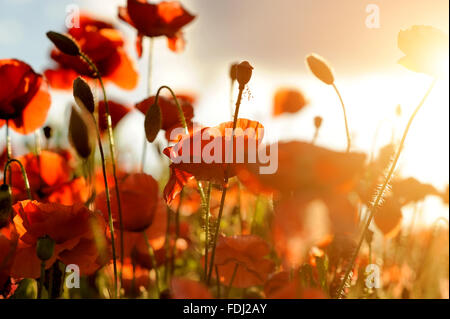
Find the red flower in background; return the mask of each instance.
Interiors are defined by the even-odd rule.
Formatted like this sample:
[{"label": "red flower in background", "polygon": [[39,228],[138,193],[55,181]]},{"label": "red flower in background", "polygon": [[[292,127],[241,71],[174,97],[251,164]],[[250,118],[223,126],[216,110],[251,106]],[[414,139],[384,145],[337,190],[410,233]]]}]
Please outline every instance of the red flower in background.
[{"label": "red flower in background", "polygon": [[138,33],[136,43],[137,54],[140,58],[142,54],[142,42],[144,36],[153,37],[166,36],[168,40],[168,47],[173,51],[178,51],[184,49],[184,41],[181,29],[186,25],[196,18],[183,8],[180,3],[175,1],[169,2],[164,1],[157,4],[148,3],[144,0],[127,0],[127,7],[119,7],[119,18],[136,28]]},{"label": "red flower in background", "polygon": [[[182,124],[180,120],[177,107],[175,102],[172,97],[168,98],[162,96],[158,96],[158,104],[160,108],[162,121],[161,128],[166,131],[166,139],[171,142],[170,136],[171,130],[178,128],[182,128]],[[183,111],[186,123],[191,128],[193,124],[192,120],[194,116],[193,104],[194,100],[192,97],[185,95],[177,95],[177,99]],[[150,107],[152,107],[155,101],[155,96],[152,96],[136,104],[136,108],[145,115]]]},{"label": "red flower in background", "polygon": [[[206,127],[200,130],[192,131],[189,136],[185,136],[174,146],[169,147],[164,150],[164,154],[175,162],[170,165],[171,171],[171,176],[164,190],[164,198],[170,203],[178,194],[181,189],[189,180],[193,176],[199,180],[207,180],[219,184],[223,184],[226,169],[228,168],[228,177],[235,177],[238,166],[243,165],[237,161],[237,157],[242,157],[245,163],[247,159],[246,155],[250,145],[253,144],[257,148],[263,136],[263,127],[259,122],[246,119],[238,119],[235,131],[233,137],[233,145],[232,149],[228,150],[227,144],[231,143],[231,136],[226,136],[226,129],[233,129],[233,122],[226,122],[212,128]],[[217,163],[215,160],[210,163],[203,157],[204,150],[214,144],[219,145],[219,154],[215,154],[216,149],[212,148],[213,152],[207,153],[213,157],[219,157]],[[237,139],[243,139],[243,148],[237,148]],[[183,161],[184,157],[188,157],[190,161]],[[247,129],[250,129],[250,134],[245,134]]]},{"label": "red flower in background", "polygon": [[245,288],[264,284],[270,274],[274,269],[274,262],[265,257],[270,253],[270,247],[264,240],[257,236],[253,235],[238,236],[226,237],[222,236],[217,240],[216,253],[214,264],[218,267],[220,280],[223,284],[228,285],[233,277],[233,273],[235,273],[234,279],[232,283],[232,287]]},{"label": "red flower in background", "polygon": [[[81,15],[79,28],[73,27],[68,30],[68,34],[72,36],[77,42],[82,50],[93,62],[97,67],[102,77],[105,81],[110,81],[123,89],[130,90],[135,88],[137,84],[138,74],[132,62],[124,50],[124,41],[120,32],[112,25],[102,21],[93,19],[85,15]],[[95,76],[87,63],[78,56],[71,56],[54,49],[51,53],[51,57],[58,65],[58,69],[50,69],[45,71],[45,75],[48,79],[52,87],[59,89],[71,89],[73,82],[78,75],[94,78]]]},{"label": "red flower in background", "polygon": [[28,200],[17,203],[12,207],[15,213],[14,222],[20,237],[11,272],[13,277],[19,278],[21,277],[36,278],[40,277],[40,261],[36,254],[36,246],[38,238],[48,235],[56,242],[53,255],[46,263],[46,267],[50,268],[57,259],[66,264],[76,263],[80,268],[81,274],[88,275],[96,271],[101,265],[99,252],[96,247],[92,224],[96,223],[100,232],[99,236],[104,234],[105,224],[101,216],[92,212],[80,203],[72,206],[68,206],[52,203],[46,204]]},{"label": "red flower in background", "polygon": [[48,92],[47,85],[42,76],[38,74],[27,64],[21,61],[13,59],[1,59],[0,64],[0,127],[8,121],[12,129],[21,134],[29,134],[39,128],[45,123],[51,102],[51,98]]},{"label": "red flower in background", "polygon": [[[127,175],[119,180],[119,194],[122,207],[123,226],[124,230],[134,232],[140,232],[146,229],[152,223],[159,200],[159,191],[157,182],[152,176],[141,173]],[[111,208],[114,221],[115,227],[119,227],[118,220],[118,211],[116,193],[113,187],[110,191],[111,197]],[[106,194],[103,192],[96,197],[96,205],[97,209],[101,210],[107,220],[108,212],[106,202]]]},{"label": "red flower in background", "polygon": [[[129,108],[121,104],[114,101],[109,100],[108,103],[109,110],[111,117],[112,125],[113,130],[123,118],[130,112]],[[98,121],[100,132],[103,133],[108,129],[105,104],[103,100],[98,103],[98,114],[99,121]]]},{"label": "red flower in background", "polygon": [[273,115],[278,116],[285,113],[295,113],[299,111],[305,107],[308,103],[306,99],[303,94],[299,91],[294,89],[280,89],[275,92],[273,107]]},{"label": "red flower in background", "polygon": [[212,296],[207,287],[203,284],[192,280],[181,278],[173,278],[171,282],[171,299],[212,299]]},{"label": "red flower in background", "polygon": [[[71,173],[72,169],[68,163],[67,158],[60,154],[44,150],[39,156],[31,153],[25,155],[17,158],[25,168],[28,178],[33,198],[43,202],[59,203],[65,205],[71,205],[75,203],[83,203],[87,200],[89,191],[84,178],[72,178]],[[15,201],[27,199],[27,193],[21,170],[17,164],[13,163],[11,166],[12,190],[13,196]]]},{"label": "red flower in background", "polygon": [[13,224],[8,224],[10,225],[0,228],[0,292],[1,292],[7,280],[10,276],[11,269],[16,251],[18,240],[18,235]]}]

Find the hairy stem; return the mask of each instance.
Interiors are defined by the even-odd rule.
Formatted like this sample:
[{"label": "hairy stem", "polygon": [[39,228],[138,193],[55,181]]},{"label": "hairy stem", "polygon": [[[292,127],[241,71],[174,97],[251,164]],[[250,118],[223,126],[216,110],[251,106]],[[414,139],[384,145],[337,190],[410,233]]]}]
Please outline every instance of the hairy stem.
[{"label": "hairy stem", "polygon": [[332,85],[340,101],[342,107],[345,124],[346,133],[347,137],[347,147],[346,152],[349,152],[351,147],[351,140],[348,123],[345,105],[344,103],[341,95],[340,92],[335,84],[333,83]]}]

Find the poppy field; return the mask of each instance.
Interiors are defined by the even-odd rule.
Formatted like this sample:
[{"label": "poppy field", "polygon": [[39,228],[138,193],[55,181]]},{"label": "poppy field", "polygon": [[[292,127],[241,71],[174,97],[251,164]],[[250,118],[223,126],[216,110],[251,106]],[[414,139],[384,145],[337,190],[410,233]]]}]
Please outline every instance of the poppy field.
[{"label": "poppy field", "polygon": [[[382,72],[371,71],[353,57],[346,65],[353,65],[356,71],[345,71],[340,53],[353,50],[328,38],[330,50],[315,51],[322,36],[304,39],[297,60],[290,60],[280,43],[286,38],[268,39],[279,45],[269,63],[247,53],[232,60],[223,59],[227,51],[246,52],[237,45],[231,49],[214,41],[222,82],[213,82],[218,67],[207,64],[190,73],[178,66],[166,66],[163,61],[175,61],[189,50],[190,39],[200,28],[190,29],[209,14],[189,9],[192,2],[201,10],[201,1],[124,0],[101,3],[115,16],[84,9],[58,13],[60,29],[36,17],[47,28],[39,45],[46,54],[45,68],[39,69],[20,57],[0,55],[0,299],[431,299],[449,299],[448,145],[448,122],[439,108],[448,108],[448,12],[446,29],[417,22],[384,34],[392,47],[374,44],[373,57],[387,58],[401,76],[388,75],[394,93],[385,92],[375,85],[360,93],[356,81],[379,77]],[[374,131],[368,105],[382,96],[393,103],[376,111],[384,116]],[[368,5],[366,27],[378,33],[377,6]],[[206,38],[201,51],[190,51],[188,56],[203,55],[213,46]],[[293,85],[291,73],[302,73],[307,80]],[[198,92],[188,89],[197,79],[206,88]],[[416,83],[405,90],[396,89],[397,82]],[[263,96],[270,110],[256,109]],[[219,32],[222,21],[218,19],[209,32]],[[423,145],[433,145],[438,152],[430,155]],[[433,135],[439,125],[447,137]],[[285,62],[290,72],[275,71]],[[297,5],[306,12],[309,6],[298,0]],[[364,95],[364,100],[357,106],[354,99]],[[225,23],[229,28],[238,15]],[[224,94],[212,94],[217,87]],[[0,38],[8,35],[0,29]],[[229,11],[237,14],[239,6]],[[166,71],[180,68],[178,73]]]}]

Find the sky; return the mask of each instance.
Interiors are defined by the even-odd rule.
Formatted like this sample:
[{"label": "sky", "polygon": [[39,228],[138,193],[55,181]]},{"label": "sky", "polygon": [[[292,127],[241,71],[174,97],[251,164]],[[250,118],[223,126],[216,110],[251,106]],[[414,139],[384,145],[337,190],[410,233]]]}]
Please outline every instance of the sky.
[{"label": "sky", "polygon": [[[333,90],[313,77],[303,62],[307,54],[314,52],[324,56],[333,67],[337,82],[346,104],[355,150],[369,152],[386,144],[394,137],[399,138],[409,116],[424,94],[431,80],[427,77],[405,69],[396,63],[403,53],[397,48],[397,35],[400,30],[418,24],[431,25],[449,33],[449,2],[445,0],[249,0],[183,0],[182,5],[198,17],[184,31],[187,42],[185,51],[178,55],[167,50],[165,39],[156,39],[154,47],[152,84],[153,90],[162,85],[168,84],[177,91],[192,92],[197,95],[196,120],[211,126],[229,118],[229,89],[228,68],[232,62],[247,60],[254,66],[254,74],[241,109],[241,116],[261,121],[265,126],[269,140],[311,139],[313,132],[313,117],[319,114],[325,119],[317,144],[338,150],[345,150],[346,141],[341,108]],[[125,4],[126,0],[0,0],[0,58],[16,58],[24,60],[40,72],[51,66],[49,55],[51,46],[44,33],[49,30],[63,31],[67,5],[74,4],[97,17],[109,20],[116,24],[128,39],[127,50],[136,62],[142,77],[138,89],[126,93],[113,87],[108,88],[109,95],[130,105],[146,98],[147,50],[142,60],[138,60],[134,51],[135,32],[127,25],[117,19],[117,6]],[[437,84],[413,125],[400,161],[398,174],[415,177],[424,182],[430,182],[442,190],[449,182],[449,98],[448,76]],[[302,90],[310,102],[309,106],[296,115],[272,119],[271,112],[273,93],[278,87],[290,87]],[[140,143],[129,143],[131,135],[133,141],[143,139],[142,118],[141,114],[133,113],[126,118],[119,128],[119,147],[130,151],[123,154],[122,160],[140,159]],[[61,125],[70,95],[53,92],[53,103],[49,122]],[[368,15],[367,8],[375,5],[379,13],[379,28],[368,28],[366,22]],[[448,215],[448,207],[443,209],[435,199],[431,199],[431,207],[438,212],[432,216]],[[160,174],[159,166],[154,164],[156,157],[153,153],[149,158],[149,173]],[[399,103],[402,107],[404,116],[399,119],[395,117],[395,108]]]}]

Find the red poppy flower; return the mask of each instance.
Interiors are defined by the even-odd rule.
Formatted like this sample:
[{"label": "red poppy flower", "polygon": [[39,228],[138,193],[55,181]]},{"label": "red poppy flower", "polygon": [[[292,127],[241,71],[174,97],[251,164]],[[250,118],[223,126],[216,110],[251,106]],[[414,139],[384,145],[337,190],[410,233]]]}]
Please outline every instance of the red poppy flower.
[{"label": "red poppy flower", "polygon": [[[169,147],[164,150],[164,154],[170,158],[174,162],[171,166],[171,176],[164,191],[165,199],[169,201],[175,197],[192,175],[198,180],[207,180],[219,184],[223,184],[225,175],[225,171],[228,167],[228,177],[232,177],[236,175],[237,167],[248,160],[247,151],[248,153],[250,145],[254,145],[256,151],[263,136],[263,126],[258,122],[245,119],[238,119],[235,131],[233,137],[233,148],[229,147],[231,140],[232,122],[226,122],[212,128],[208,127],[191,132],[189,136],[182,138],[176,145]],[[211,157],[212,161],[203,157],[206,153]],[[238,144],[238,140],[243,142]],[[239,164],[238,159],[242,160]]]},{"label": "red poppy flower", "polygon": [[[167,98],[163,96],[158,96],[158,104],[160,108],[162,121],[161,128],[166,131],[166,136],[169,141],[170,139],[170,133],[172,129],[179,128],[183,128],[182,124],[179,117],[178,109],[175,102],[173,98]],[[177,99],[183,111],[186,122],[190,126],[192,126],[192,118],[194,117],[194,113],[192,104],[192,100],[188,97],[182,96],[177,96]],[[134,106],[145,115],[150,107],[154,104],[155,96],[152,96],[138,103]]]},{"label": "red poppy flower", "polygon": [[42,76],[38,74],[27,64],[21,61],[13,59],[2,59],[0,62],[0,81],[1,85],[0,92],[0,127],[8,121],[12,129],[21,134],[29,134],[39,128],[45,123],[51,102],[51,98],[48,92],[47,85]]},{"label": "red poppy flower", "polygon": [[101,265],[99,254],[95,244],[94,235],[91,225],[95,221],[100,227],[100,233],[95,236],[104,234],[105,225],[100,216],[92,212],[80,203],[72,206],[68,206],[52,203],[47,204],[28,200],[17,203],[12,207],[15,213],[14,222],[20,237],[12,269],[12,276],[19,277],[36,278],[40,276],[40,261],[36,255],[36,245],[39,238],[48,235],[56,242],[53,255],[46,263],[46,267],[50,268],[55,260],[59,259],[65,264],[76,263],[80,268],[81,274],[88,275],[96,271]]},{"label": "red poppy flower", "polygon": [[253,235],[245,235],[241,236],[234,236],[230,237],[220,236],[217,242],[214,264],[218,266],[220,280],[223,284],[228,285],[234,273],[235,275],[231,286],[239,288],[246,288],[264,284],[267,279],[269,274],[274,270],[274,263],[265,257],[271,252],[269,246],[264,240],[257,236]]},{"label": "red poppy flower", "polygon": [[127,7],[119,7],[119,18],[136,28],[138,33],[137,37],[136,46],[139,57],[142,55],[142,41],[144,36],[153,37],[166,36],[168,40],[168,46],[173,51],[178,51],[184,47],[184,41],[181,29],[186,25],[196,18],[183,8],[180,3],[175,1],[169,2],[164,1],[157,4],[148,3],[144,0],[127,0]]},{"label": "red poppy flower", "polygon": [[180,278],[173,278],[171,282],[171,299],[212,299],[212,296],[207,287],[201,283],[192,280]]},{"label": "red poppy flower", "polygon": [[[43,150],[39,156],[30,153],[18,158],[26,170],[33,198],[43,202],[53,202],[67,205],[71,205],[77,202],[85,203],[89,195],[89,191],[83,177],[75,178],[71,178],[71,168],[68,163],[66,157],[58,153]],[[27,194],[21,170],[18,165],[13,163],[11,166],[12,190],[13,196],[15,201],[23,200],[27,198]]]},{"label": "red poppy flower", "polygon": [[405,179],[397,179],[392,182],[392,192],[393,194],[402,206],[406,205],[412,202],[415,203],[419,202],[423,200],[428,196],[434,195],[435,196],[439,196],[440,194],[438,190],[432,185],[423,183],[414,178],[410,177]]},{"label": "red poppy flower", "polygon": [[294,89],[279,89],[275,94],[274,98],[273,109],[273,115],[276,116],[280,115],[284,113],[295,113],[299,111],[305,107],[308,103],[306,99],[303,94],[299,91]]},{"label": "red poppy flower", "polygon": [[258,163],[248,163],[243,170],[241,166],[238,175],[240,179],[248,188],[256,193],[261,192],[272,192],[278,195],[288,195],[292,193],[313,194],[313,195],[326,194],[331,192],[342,193],[347,193],[353,189],[359,176],[364,172],[365,155],[361,153],[348,153],[332,151],[315,145],[298,141],[291,142],[283,142],[278,144],[278,170],[273,174],[259,174],[259,170],[262,164]]},{"label": "red poppy flower", "polygon": [[0,228],[0,291],[1,291],[5,283],[10,276],[11,270],[13,263],[14,258],[16,251],[18,240],[18,235],[13,224],[8,224],[10,225]]},{"label": "red poppy flower", "polygon": [[[127,175],[119,180],[119,194],[121,203],[123,223],[124,230],[135,232],[140,232],[146,229],[153,221],[159,198],[159,194],[158,185],[155,179],[149,175],[141,173]],[[112,215],[113,215],[115,227],[119,227],[118,212],[117,202],[115,188],[110,189]],[[101,210],[107,220],[108,212],[106,200],[106,194],[103,192],[96,197],[96,205],[97,209]]]},{"label": "red poppy flower", "polygon": [[[108,103],[109,111],[111,116],[112,128],[114,129],[123,118],[130,112],[129,108],[121,104],[114,101],[109,100]],[[108,128],[105,104],[103,100],[98,103],[98,108],[99,128],[101,133],[104,133]]]},{"label": "red poppy flower", "polygon": [[[85,15],[81,15],[79,28],[74,26],[68,30],[68,34],[72,36],[78,43],[83,51],[93,62],[99,70],[100,74],[105,81],[110,81],[123,89],[130,90],[136,88],[138,76],[137,72],[132,62],[125,52],[124,47],[124,41],[119,31],[110,24],[99,20],[95,20]],[[73,81],[79,75],[90,77],[94,77],[93,72],[86,62],[78,56],[71,56],[54,49],[51,54],[51,58],[60,66],[56,69],[46,71],[45,74],[49,81],[52,87],[59,89],[71,89]]]}]

